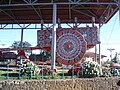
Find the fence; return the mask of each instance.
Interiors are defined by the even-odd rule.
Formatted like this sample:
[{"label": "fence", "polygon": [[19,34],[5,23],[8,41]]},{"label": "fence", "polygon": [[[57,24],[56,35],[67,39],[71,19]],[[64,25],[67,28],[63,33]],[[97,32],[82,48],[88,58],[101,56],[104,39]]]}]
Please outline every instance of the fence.
[{"label": "fence", "polygon": [[45,65],[38,65],[37,67],[35,66],[28,66],[30,67],[22,66],[8,66],[10,65],[4,66],[5,65],[1,66],[0,67],[0,80],[13,79],[44,79],[57,78],[55,79],[59,78],[57,79],[62,78],[76,78],[80,76],[76,74],[75,76],[75,70],[73,68],[74,66],[69,68],[71,68],[68,72],[68,67],[67,69],[63,67],[61,67],[57,68],[57,71],[54,70],[53,72],[50,68],[51,67],[49,67]]},{"label": "fence", "polygon": [[[8,64],[7,66],[0,66],[0,80],[13,79],[53,79],[51,78],[55,79],[70,78],[83,78],[83,77],[87,78],[90,77],[88,78],[93,77],[99,77],[99,74],[97,74],[98,72],[96,74],[96,70],[95,72],[92,70],[93,71],[89,71],[95,73],[94,74],[88,72],[88,70],[87,70],[88,68],[81,71],[84,71],[81,73],[80,74],[81,68],[79,65],[78,67],[73,65],[74,66],[67,67],[67,68],[63,66],[62,67],[60,66],[58,67],[57,65],[57,70],[52,70],[50,69],[50,65],[36,65],[32,63],[30,64],[28,66],[24,65],[20,66],[22,65],[16,66],[12,66]],[[113,74],[109,75],[108,76],[116,76],[114,77],[118,76],[114,69],[115,68],[112,68],[113,72],[112,70]],[[86,76],[83,74],[85,71]],[[107,76],[108,75],[104,74],[105,75]],[[91,68],[93,69],[94,69],[95,68]]]}]

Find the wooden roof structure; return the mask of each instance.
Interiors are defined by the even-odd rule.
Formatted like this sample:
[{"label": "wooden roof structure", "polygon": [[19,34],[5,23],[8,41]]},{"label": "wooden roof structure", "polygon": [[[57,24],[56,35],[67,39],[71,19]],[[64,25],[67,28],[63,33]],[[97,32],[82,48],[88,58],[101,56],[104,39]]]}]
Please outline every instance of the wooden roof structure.
[{"label": "wooden roof structure", "polygon": [[75,17],[77,18],[77,22],[80,23],[92,23],[92,17],[96,18],[95,19],[95,23],[99,23],[99,22],[103,23],[107,23],[112,16],[118,11],[118,0],[0,0],[0,24],[30,24],[41,23],[41,21],[42,19],[44,23],[52,23],[53,11],[53,3],[56,3],[57,7],[57,21],[59,17],[60,21],[61,19],[61,23],[74,23],[75,21]]}]

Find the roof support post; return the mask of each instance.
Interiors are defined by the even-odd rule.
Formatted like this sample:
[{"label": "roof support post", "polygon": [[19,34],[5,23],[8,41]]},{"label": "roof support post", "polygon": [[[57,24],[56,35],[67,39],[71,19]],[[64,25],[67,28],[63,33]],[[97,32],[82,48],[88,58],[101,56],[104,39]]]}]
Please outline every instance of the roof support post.
[{"label": "roof support post", "polygon": [[[95,45],[95,62],[97,62],[97,45]],[[95,17],[92,17],[92,27],[94,27]]]},{"label": "roof support post", "polygon": [[[119,25],[120,23],[120,4],[119,4],[118,3],[119,11]],[[120,3],[120,1],[120,0],[118,2]]]},{"label": "roof support post", "polygon": [[58,20],[58,28],[61,28],[61,21],[59,17]]},{"label": "roof support post", "polygon": [[43,30],[43,20],[41,20],[41,30]]},{"label": "roof support post", "polygon": [[78,22],[77,17],[75,17],[75,28],[77,28],[77,24]]},{"label": "roof support post", "polygon": [[[24,29],[22,27],[21,30],[21,38],[20,47],[23,48],[23,33]],[[22,58],[20,56],[20,64],[22,64]]]},{"label": "roof support post", "polygon": [[52,56],[51,54],[52,58],[51,65],[51,69],[54,70],[55,68],[56,54],[56,24],[57,26],[56,21],[56,19],[57,15],[56,17],[57,10],[57,6],[55,0],[53,3],[53,23],[52,36]]},{"label": "roof support post", "polygon": [[99,21],[99,28],[98,32],[99,38],[99,62],[98,62],[100,65],[101,67],[101,47],[100,34],[100,30],[101,26]]},{"label": "roof support post", "polygon": [[23,33],[24,29],[22,27],[21,32],[21,49],[23,46]]}]

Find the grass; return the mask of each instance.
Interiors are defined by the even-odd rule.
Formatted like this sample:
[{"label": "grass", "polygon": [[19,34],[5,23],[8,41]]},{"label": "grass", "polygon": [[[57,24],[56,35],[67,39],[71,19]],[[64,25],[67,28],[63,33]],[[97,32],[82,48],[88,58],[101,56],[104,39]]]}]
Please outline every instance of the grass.
[{"label": "grass", "polygon": [[0,75],[7,73],[17,73],[17,71],[10,71],[0,70]]},{"label": "grass", "polygon": [[50,76],[48,73],[47,75],[41,74],[35,75],[30,77],[30,74],[29,76],[27,75],[23,75],[19,77],[19,71],[13,70],[15,71],[10,71],[0,70],[0,80],[13,79],[58,79],[65,78],[63,79],[68,78],[74,78],[72,76],[68,75],[68,74],[66,70],[62,71],[63,70],[57,71],[54,75],[54,77],[51,73]]},{"label": "grass", "polygon": [[18,74],[18,72],[16,71],[10,71],[0,70],[0,80],[4,80],[9,78],[13,78],[14,79]]}]

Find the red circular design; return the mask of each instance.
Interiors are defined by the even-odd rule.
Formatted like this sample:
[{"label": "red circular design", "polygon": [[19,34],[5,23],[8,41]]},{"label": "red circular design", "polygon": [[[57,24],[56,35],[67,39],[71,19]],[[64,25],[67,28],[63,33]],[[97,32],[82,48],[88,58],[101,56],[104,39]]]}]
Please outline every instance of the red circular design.
[{"label": "red circular design", "polygon": [[82,34],[75,30],[64,30],[64,29],[60,31],[57,33],[57,53],[56,57],[57,61],[63,64],[70,65],[72,65],[80,61],[84,55],[86,50],[87,46],[86,42],[83,36],[82,35]]}]

